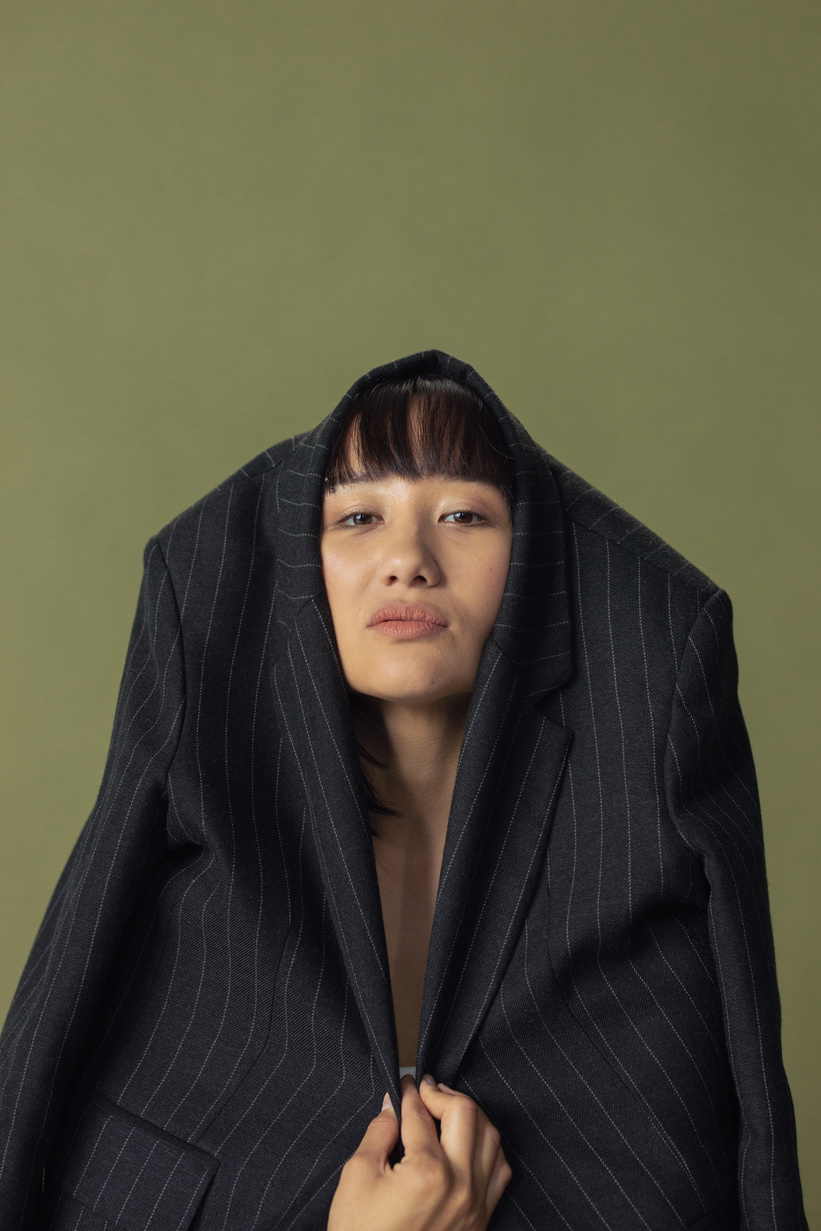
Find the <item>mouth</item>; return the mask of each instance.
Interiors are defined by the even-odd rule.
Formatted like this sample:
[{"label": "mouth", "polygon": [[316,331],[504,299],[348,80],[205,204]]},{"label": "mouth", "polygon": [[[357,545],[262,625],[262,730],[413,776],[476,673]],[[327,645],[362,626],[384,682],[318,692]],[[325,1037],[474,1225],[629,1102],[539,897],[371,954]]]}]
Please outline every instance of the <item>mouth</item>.
[{"label": "mouth", "polygon": [[378,633],[400,639],[409,639],[441,632],[447,625],[445,618],[433,609],[418,605],[394,604],[386,604],[378,609],[372,616],[368,626]]}]

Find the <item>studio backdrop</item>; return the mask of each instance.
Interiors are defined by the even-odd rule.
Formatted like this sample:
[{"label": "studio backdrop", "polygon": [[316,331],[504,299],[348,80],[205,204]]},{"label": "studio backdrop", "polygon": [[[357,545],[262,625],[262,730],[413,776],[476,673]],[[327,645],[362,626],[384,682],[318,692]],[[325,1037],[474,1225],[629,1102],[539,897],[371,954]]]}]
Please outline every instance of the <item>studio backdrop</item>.
[{"label": "studio backdrop", "polygon": [[539,443],[663,536],[732,597],[741,695],[758,772],[783,1019],[784,1060],[795,1102],[807,1219],[821,1220],[821,1071],[816,1044],[819,997],[818,628],[821,624],[819,446],[819,6],[799,0],[698,0],[682,3],[549,0],[261,3],[250,0],[7,3],[0,17],[3,191],[0,257],[2,332],[2,815],[0,1001],[5,1012],[56,879],[96,797],[148,538],[252,455],[322,420],[358,374],[389,359],[434,346],[474,364]]}]

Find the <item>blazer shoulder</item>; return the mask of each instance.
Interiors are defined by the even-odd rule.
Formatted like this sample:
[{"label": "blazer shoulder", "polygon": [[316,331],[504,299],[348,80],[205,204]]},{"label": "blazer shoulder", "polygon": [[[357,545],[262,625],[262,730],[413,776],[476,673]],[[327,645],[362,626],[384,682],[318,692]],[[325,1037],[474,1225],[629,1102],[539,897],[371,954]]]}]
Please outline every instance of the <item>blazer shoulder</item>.
[{"label": "blazer shoulder", "polygon": [[255,503],[258,495],[258,480],[272,473],[288,459],[307,433],[302,433],[290,437],[264,450],[238,468],[204,495],[174,517],[153,536],[149,543],[157,542],[166,557],[174,538],[186,538],[192,533],[196,535],[202,531],[204,520],[206,532],[210,523],[222,522],[226,514],[226,506],[231,502],[236,509],[237,503]]},{"label": "blazer shoulder", "polygon": [[550,457],[550,465],[556,481],[564,514],[570,521],[616,546],[622,551],[667,574],[679,587],[710,597],[720,589],[718,584],[646,525],[565,465]]}]

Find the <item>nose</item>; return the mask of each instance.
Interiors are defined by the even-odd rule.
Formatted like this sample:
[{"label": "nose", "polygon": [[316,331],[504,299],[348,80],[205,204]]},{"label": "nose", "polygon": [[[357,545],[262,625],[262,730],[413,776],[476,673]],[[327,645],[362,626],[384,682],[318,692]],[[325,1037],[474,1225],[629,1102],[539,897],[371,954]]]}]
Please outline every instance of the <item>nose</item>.
[{"label": "nose", "polygon": [[408,587],[421,584],[431,586],[439,584],[441,577],[441,570],[431,538],[416,520],[394,525],[384,543],[384,550],[381,568],[383,584],[399,583]]}]

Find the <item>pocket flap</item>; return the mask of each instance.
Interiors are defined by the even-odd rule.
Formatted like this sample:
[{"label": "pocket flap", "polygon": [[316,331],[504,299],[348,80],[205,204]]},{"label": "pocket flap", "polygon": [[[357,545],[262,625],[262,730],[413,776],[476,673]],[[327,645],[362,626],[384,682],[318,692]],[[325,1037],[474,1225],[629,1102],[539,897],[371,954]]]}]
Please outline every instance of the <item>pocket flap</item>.
[{"label": "pocket flap", "polygon": [[96,1095],[83,1111],[57,1179],[60,1188],[85,1207],[130,1231],[184,1231],[190,1224],[217,1167],[217,1161],[205,1152],[166,1133],[161,1129],[118,1107],[103,1096]]}]

